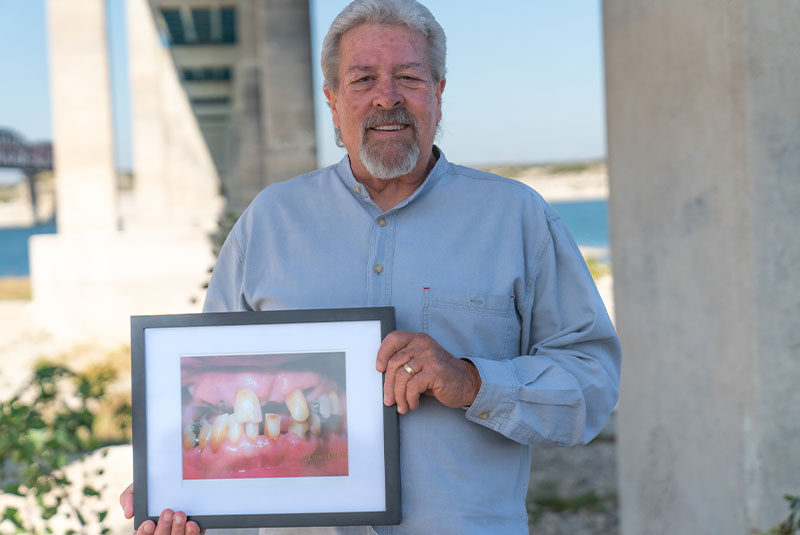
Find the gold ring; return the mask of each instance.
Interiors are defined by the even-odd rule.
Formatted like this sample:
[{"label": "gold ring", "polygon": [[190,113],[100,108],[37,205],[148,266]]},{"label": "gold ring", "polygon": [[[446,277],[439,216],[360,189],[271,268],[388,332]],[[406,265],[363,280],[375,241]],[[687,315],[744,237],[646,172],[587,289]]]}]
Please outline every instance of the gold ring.
[{"label": "gold ring", "polygon": [[416,373],[416,371],[407,364],[409,363],[407,363],[403,365],[404,370],[411,376],[413,377]]}]

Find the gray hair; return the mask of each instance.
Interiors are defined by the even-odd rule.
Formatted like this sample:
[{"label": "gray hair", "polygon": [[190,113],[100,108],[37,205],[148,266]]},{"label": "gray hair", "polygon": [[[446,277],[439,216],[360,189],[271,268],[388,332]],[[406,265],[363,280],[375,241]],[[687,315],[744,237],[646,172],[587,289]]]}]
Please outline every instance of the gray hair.
[{"label": "gray hair", "polygon": [[380,24],[406,27],[420,32],[426,37],[429,65],[434,82],[439,83],[445,76],[446,39],[444,31],[427,8],[415,0],[354,0],[334,19],[323,42],[321,58],[321,64],[326,86],[337,91],[339,83],[340,44],[342,36],[351,29],[362,24]]}]

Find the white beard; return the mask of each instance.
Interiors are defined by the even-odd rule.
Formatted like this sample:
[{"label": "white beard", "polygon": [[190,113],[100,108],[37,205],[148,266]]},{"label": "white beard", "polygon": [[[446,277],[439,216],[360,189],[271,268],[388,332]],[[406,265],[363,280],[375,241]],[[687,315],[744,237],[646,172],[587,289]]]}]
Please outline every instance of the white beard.
[{"label": "white beard", "polygon": [[400,153],[400,157],[391,157],[387,155],[381,154],[380,147],[370,146],[366,143],[362,141],[359,150],[360,160],[367,170],[373,177],[385,180],[393,179],[410,173],[414,168],[419,157],[419,145],[415,139],[404,147],[396,147]]},{"label": "white beard", "polygon": [[[383,110],[365,119],[361,126],[361,136],[359,150],[359,154],[362,164],[373,177],[385,180],[393,179],[408,174],[414,169],[420,154],[418,138],[418,124],[416,120],[406,109]],[[411,141],[401,140],[392,143],[386,142],[369,143],[367,136],[370,128],[388,121],[396,121],[400,123],[409,125],[413,130],[414,137]]]}]

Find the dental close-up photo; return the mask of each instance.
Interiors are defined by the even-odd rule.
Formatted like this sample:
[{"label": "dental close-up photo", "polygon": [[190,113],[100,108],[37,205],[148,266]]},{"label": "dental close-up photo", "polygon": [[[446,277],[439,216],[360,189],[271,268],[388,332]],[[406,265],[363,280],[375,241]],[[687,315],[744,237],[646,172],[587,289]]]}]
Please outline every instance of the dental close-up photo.
[{"label": "dental close-up photo", "polygon": [[185,356],[180,359],[181,373],[182,429],[175,432],[182,445],[183,480],[288,477],[347,476],[348,472],[345,372],[345,353],[341,352],[291,354]]}]

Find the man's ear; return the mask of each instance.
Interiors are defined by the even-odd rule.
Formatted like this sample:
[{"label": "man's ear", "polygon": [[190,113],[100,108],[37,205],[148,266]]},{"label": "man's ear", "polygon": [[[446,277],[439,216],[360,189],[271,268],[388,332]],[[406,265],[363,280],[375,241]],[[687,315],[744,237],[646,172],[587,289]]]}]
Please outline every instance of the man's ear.
[{"label": "man's ear", "polygon": [[333,121],[335,127],[340,129],[339,122],[337,104],[337,92],[331,89],[328,85],[323,85],[323,91],[327,100],[332,113]]},{"label": "man's ear", "polygon": [[441,110],[442,100],[442,96],[446,83],[446,78],[442,78],[440,82],[437,83],[435,88],[436,92],[437,106],[437,122],[441,120],[441,116],[442,114]]}]

